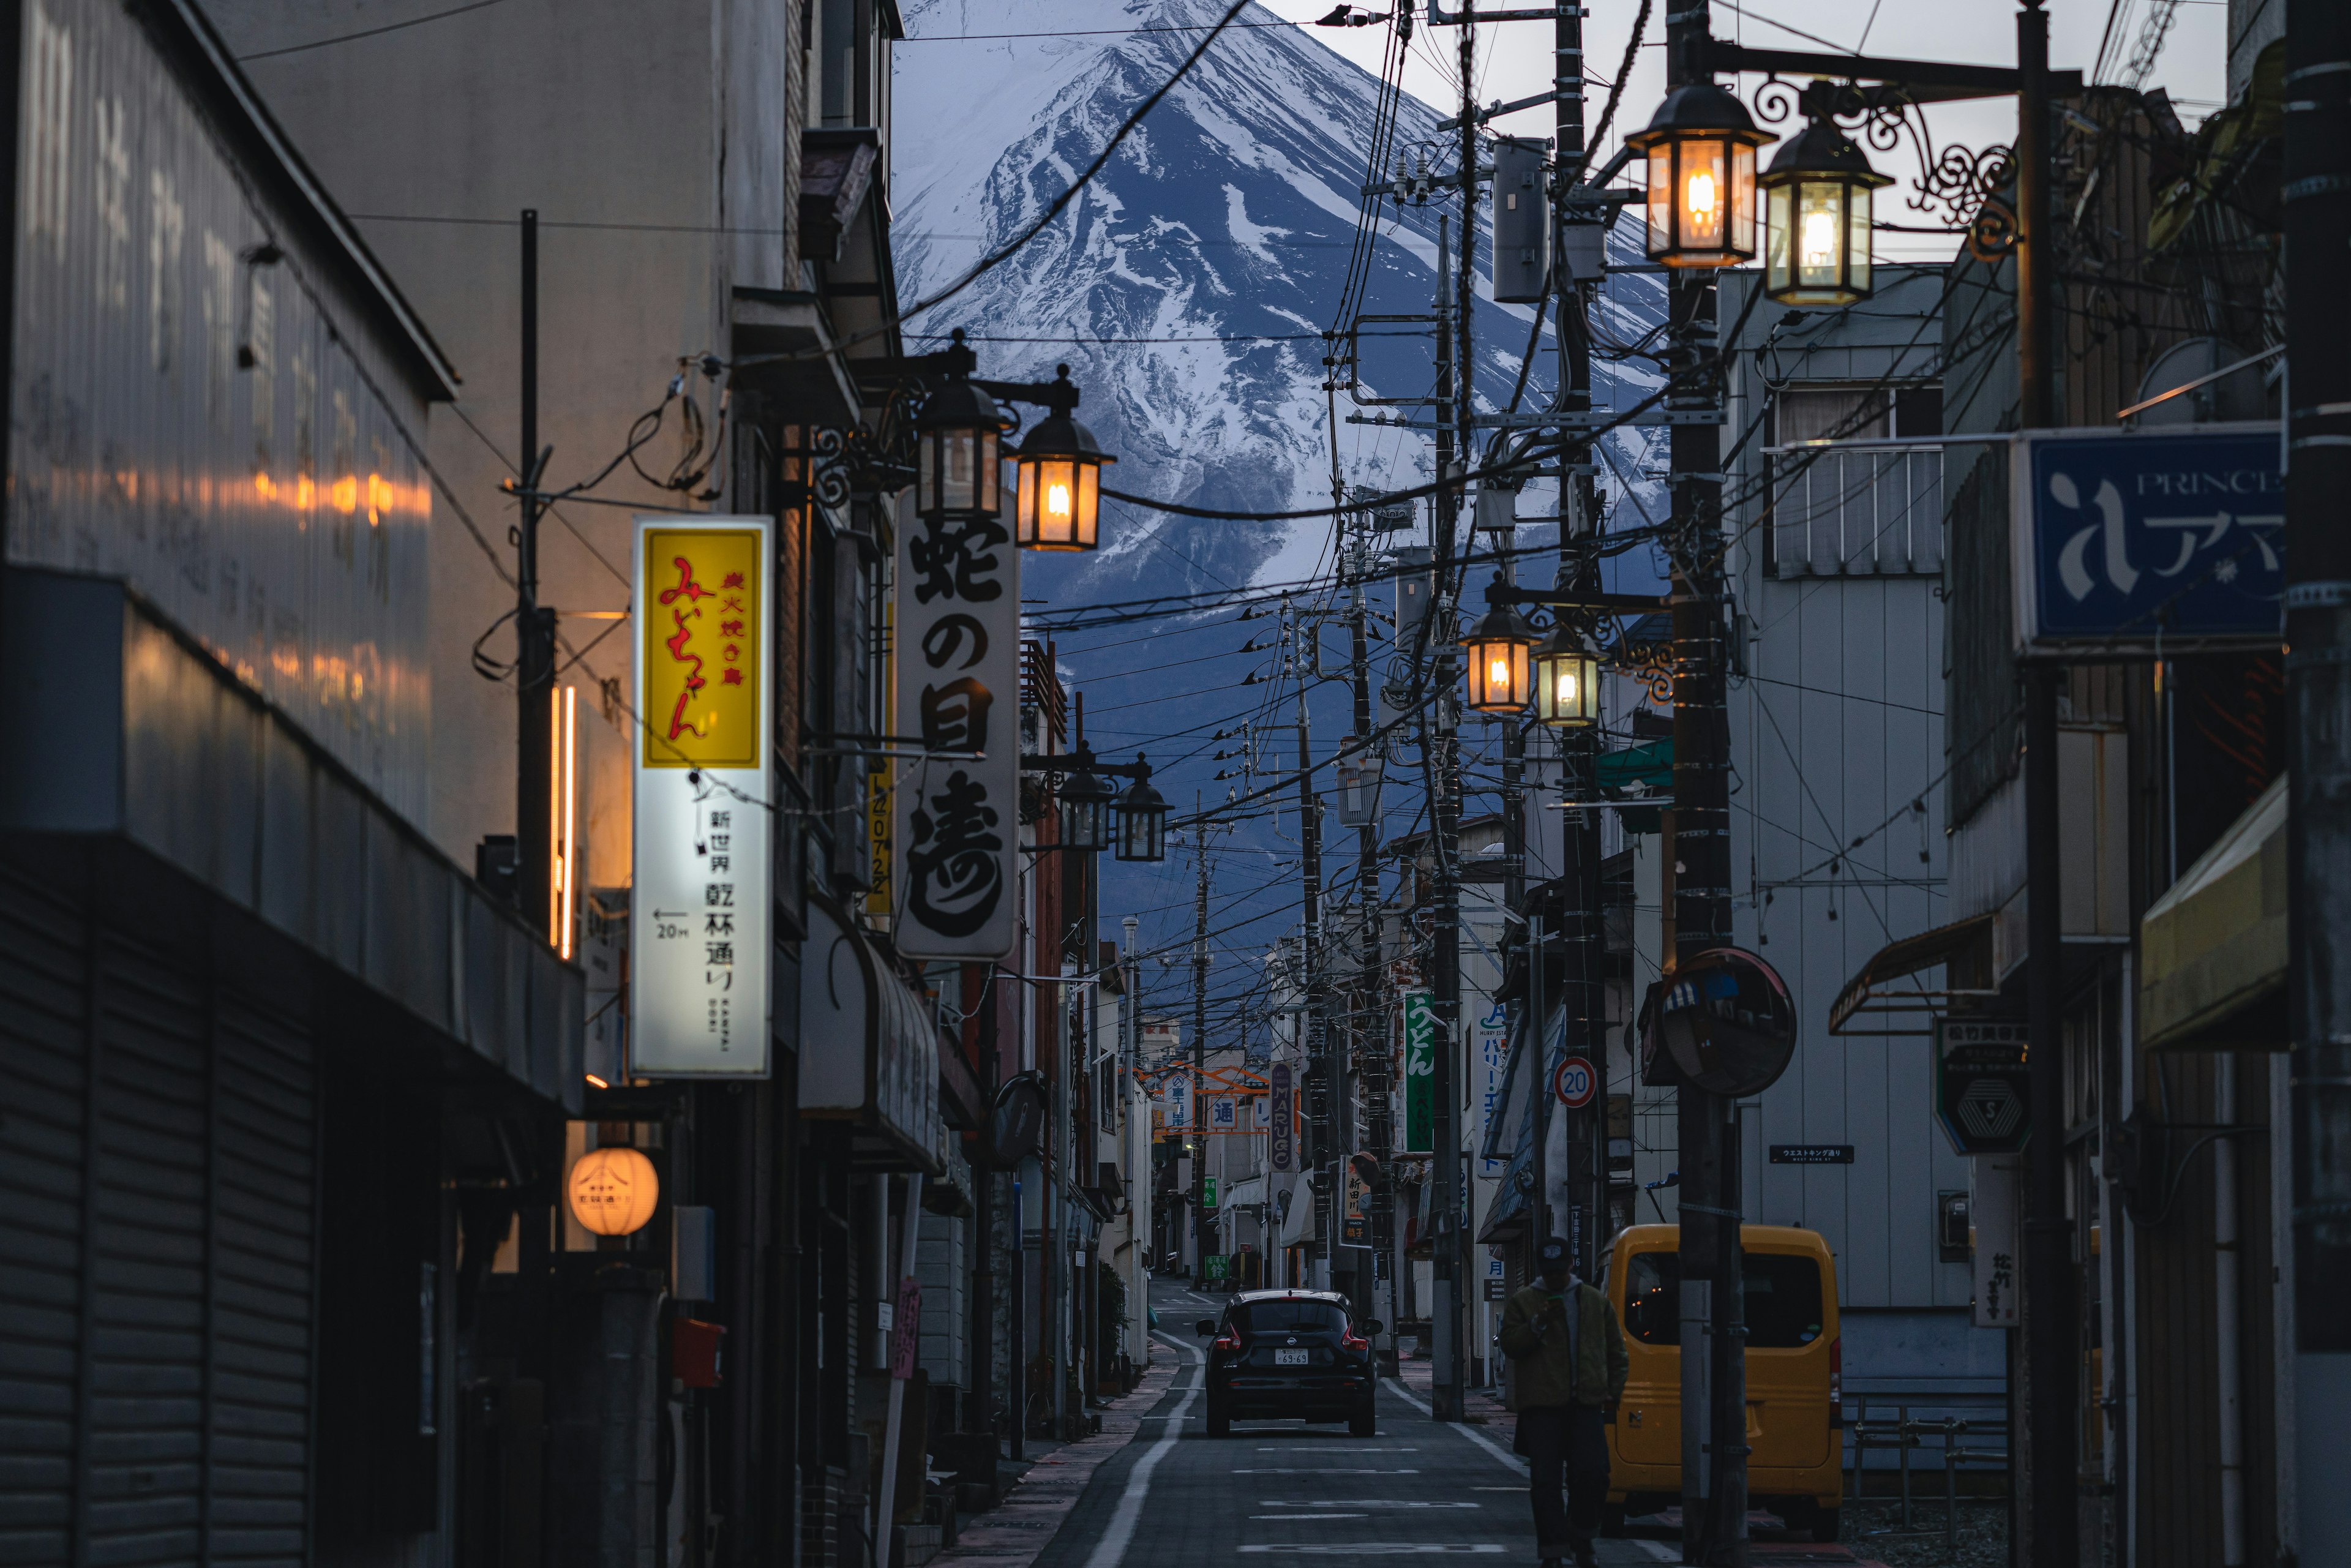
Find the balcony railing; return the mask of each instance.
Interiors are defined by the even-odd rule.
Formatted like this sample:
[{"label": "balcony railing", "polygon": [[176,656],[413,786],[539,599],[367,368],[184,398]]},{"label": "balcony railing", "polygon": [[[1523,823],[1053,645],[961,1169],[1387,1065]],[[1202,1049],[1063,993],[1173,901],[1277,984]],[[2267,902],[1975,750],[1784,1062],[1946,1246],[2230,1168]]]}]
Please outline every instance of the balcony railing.
[{"label": "balcony railing", "polygon": [[1942,448],[1936,444],[1900,446],[1876,445],[1858,450],[1790,447],[1767,449],[1767,572],[1777,577],[1939,575],[1943,562]]}]

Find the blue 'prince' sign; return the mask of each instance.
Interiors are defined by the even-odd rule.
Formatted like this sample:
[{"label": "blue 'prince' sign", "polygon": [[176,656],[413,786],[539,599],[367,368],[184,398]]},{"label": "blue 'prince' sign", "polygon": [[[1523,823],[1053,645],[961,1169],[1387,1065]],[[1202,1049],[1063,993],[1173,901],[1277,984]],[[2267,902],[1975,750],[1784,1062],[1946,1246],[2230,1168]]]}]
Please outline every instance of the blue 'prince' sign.
[{"label": "blue 'prince' sign", "polygon": [[2017,621],[2021,641],[2030,651],[2094,650],[2101,656],[2219,646],[2273,646],[2279,642],[2283,577],[2283,493],[2276,426],[2247,424],[2144,430],[2030,432],[2017,436],[2012,465]]}]

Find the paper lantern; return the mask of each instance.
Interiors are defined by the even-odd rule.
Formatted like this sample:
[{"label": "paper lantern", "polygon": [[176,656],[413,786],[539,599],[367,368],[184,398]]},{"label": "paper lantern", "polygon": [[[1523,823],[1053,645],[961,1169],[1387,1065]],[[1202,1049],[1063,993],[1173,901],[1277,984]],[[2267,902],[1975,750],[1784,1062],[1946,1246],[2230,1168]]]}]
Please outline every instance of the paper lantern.
[{"label": "paper lantern", "polygon": [[590,1150],[573,1166],[568,1185],[571,1213],[583,1228],[599,1236],[627,1236],[643,1228],[653,1215],[659,1197],[659,1180],[653,1165],[643,1153],[632,1147],[617,1146]]}]

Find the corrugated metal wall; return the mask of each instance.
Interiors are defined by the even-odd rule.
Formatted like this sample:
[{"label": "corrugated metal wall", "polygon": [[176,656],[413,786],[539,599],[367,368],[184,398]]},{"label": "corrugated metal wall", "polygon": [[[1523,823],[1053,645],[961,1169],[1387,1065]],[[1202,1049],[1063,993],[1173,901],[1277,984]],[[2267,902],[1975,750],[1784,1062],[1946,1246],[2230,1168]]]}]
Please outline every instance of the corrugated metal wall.
[{"label": "corrugated metal wall", "polygon": [[0,1555],[19,1563],[211,1562],[301,1564],[309,1552],[316,1094],[308,1048],[295,1024],[180,961],[104,928],[19,870],[0,867],[0,1045],[11,1090],[0,1133]]},{"label": "corrugated metal wall", "polygon": [[[119,0],[26,0],[21,127],[25,189],[16,233],[8,560],[123,577],[417,825],[426,822],[430,707],[427,544],[432,498],[420,459],[423,406],[367,342],[350,301],[232,153],[148,33]],[[264,243],[277,246],[283,260],[256,259]]]}]

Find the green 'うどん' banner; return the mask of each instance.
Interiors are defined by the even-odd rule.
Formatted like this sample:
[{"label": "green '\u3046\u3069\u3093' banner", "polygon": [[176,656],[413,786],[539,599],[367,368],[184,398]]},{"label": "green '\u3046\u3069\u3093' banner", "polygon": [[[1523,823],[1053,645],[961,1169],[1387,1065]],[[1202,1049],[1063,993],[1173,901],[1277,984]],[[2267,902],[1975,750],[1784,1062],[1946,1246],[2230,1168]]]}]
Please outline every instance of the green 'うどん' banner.
[{"label": "green '\u3046\u3069\u3093' banner", "polygon": [[1435,1105],[1436,1027],[1430,991],[1411,989],[1403,995],[1405,1107],[1405,1153],[1430,1153],[1434,1152]]}]

